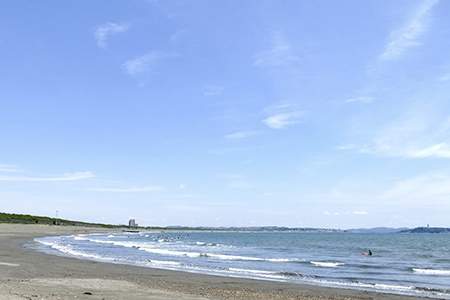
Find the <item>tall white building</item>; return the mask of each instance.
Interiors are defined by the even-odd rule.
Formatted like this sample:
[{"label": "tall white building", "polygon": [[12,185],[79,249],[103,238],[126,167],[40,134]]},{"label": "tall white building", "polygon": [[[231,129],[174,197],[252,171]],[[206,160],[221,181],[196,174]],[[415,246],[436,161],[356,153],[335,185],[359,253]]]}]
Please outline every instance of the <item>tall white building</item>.
[{"label": "tall white building", "polygon": [[129,222],[129,227],[133,227],[131,228],[137,227],[137,225],[135,219],[130,219]]}]

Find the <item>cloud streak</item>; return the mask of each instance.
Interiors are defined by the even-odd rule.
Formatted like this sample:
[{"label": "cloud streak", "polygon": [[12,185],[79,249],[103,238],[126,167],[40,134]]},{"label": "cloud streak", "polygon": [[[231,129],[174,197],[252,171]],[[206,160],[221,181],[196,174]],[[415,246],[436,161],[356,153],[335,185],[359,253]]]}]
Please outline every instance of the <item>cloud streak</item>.
[{"label": "cloud streak", "polygon": [[215,85],[207,85],[206,87],[205,85],[203,92],[204,96],[217,96],[222,94],[224,90],[224,88],[223,86]]},{"label": "cloud streak", "polygon": [[375,99],[374,97],[368,96],[358,96],[360,97],[355,97],[346,99],[345,102],[346,103],[357,103],[368,104],[372,103]]},{"label": "cloud streak", "polygon": [[225,136],[226,139],[231,140],[239,140],[249,138],[257,135],[261,133],[258,131],[236,131],[238,132],[233,132],[226,135]]},{"label": "cloud streak", "polygon": [[272,129],[283,129],[299,123],[303,119],[305,112],[299,109],[294,106],[287,104],[283,104],[266,109],[268,116],[264,119],[262,121],[266,126]]},{"label": "cloud streak", "polygon": [[450,192],[450,176],[444,173],[433,172],[433,173],[423,174],[415,177],[399,180],[378,197],[383,200],[396,201],[412,203],[419,203],[423,205],[425,203],[447,203]]},{"label": "cloud streak", "polygon": [[158,192],[163,190],[163,187],[159,186],[145,186],[141,187],[119,187],[121,188],[113,187],[105,187],[93,188],[89,189],[89,191],[98,192],[119,193],[133,193],[154,192]]},{"label": "cloud streak", "polygon": [[272,34],[271,46],[267,49],[262,51],[255,54],[253,64],[257,67],[283,67],[298,63],[300,59],[294,52],[291,45],[281,32],[276,32]]},{"label": "cloud streak", "polygon": [[122,65],[126,73],[132,76],[140,74],[148,71],[156,67],[159,62],[165,59],[176,57],[178,55],[171,53],[166,53],[158,51],[152,51],[140,56],[136,57],[127,61]]},{"label": "cloud streak", "polygon": [[426,0],[421,2],[412,16],[408,19],[404,25],[390,33],[389,41],[386,45],[384,50],[379,57],[380,60],[384,61],[397,59],[404,55],[408,49],[422,45],[420,39],[425,32],[427,31],[430,19],[430,14],[432,10],[439,2],[439,0]]},{"label": "cloud streak", "polygon": [[107,48],[108,39],[112,36],[121,33],[123,33],[129,30],[130,26],[126,24],[122,23],[120,23],[108,22],[97,27],[94,33],[94,36],[96,40],[98,48]]},{"label": "cloud streak", "polygon": [[0,172],[9,173],[17,173],[22,171],[17,167],[18,166],[7,164],[0,164]]},{"label": "cloud streak", "polygon": [[87,171],[82,172],[66,173],[60,176],[48,177],[23,176],[0,176],[0,181],[13,182],[59,182],[76,181],[88,179],[96,177],[93,172]]},{"label": "cloud streak", "polygon": [[390,157],[399,157],[409,159],[418,159],[433,158],[450,159],[450,118],[444,113],[435,111],[431,112],[425,110],[423,106],[417,106],[397,119],[377,130],[372,137],[367,142],[360,144],[356,143],[346,144],[337,147],[337,150],[348,151],[352,151],[367,154]]}]

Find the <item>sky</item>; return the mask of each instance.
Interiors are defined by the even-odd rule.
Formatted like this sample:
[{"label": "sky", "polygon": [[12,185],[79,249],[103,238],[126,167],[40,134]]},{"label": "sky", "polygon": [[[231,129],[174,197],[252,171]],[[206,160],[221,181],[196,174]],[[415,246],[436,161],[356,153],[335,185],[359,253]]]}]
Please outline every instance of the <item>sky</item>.
[{"label": "sky", "polygon": [[3,2],[0,11],[0,211],[55,216],[94,222],[125,223],[132,217],[141,225],[240,226],[266,225],[339,228],[386,226],[449,226],[450,204],[450,1],[437,0],[359,1],[236,0],[218,1],[99,0],[95,1],[15,0]]}]

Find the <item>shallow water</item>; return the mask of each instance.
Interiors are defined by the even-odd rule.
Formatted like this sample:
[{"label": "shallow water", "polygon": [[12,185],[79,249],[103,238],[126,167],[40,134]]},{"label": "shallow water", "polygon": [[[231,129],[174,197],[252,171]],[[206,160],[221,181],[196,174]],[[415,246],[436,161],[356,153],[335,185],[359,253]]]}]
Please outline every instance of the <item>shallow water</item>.
[{"label": "shallow water", "polygon": [[[108,235],[85,235],[37,238],[43,250],[80,258],[151,267],[219,275],[301,283],[309,283],[335,287],[340,287],[450,299],[450,234],[373,234],[327,233],[267,232],[188,232],[150,233],[128,233]],[[374,255],[370,257],[360,254],[368,249],[372,250]]]}]

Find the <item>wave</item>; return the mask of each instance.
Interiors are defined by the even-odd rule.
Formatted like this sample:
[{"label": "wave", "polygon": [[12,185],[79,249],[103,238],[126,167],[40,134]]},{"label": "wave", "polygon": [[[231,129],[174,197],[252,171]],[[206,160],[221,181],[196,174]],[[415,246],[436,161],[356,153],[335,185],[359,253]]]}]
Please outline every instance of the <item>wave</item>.
[{"label": "wave", "polygon": [[221,244],[215,243],[211,243],[201,242],[197,241],[196,243],[195,241],[195,245],[200,246],[207,246],[211,247],[226,246]]},{"label": "wave", "polygon": [[283,282],[286,278],[286,276],[282,275],[277,272],[273,271],[258,270],[250,269],[232,268],[228,268],[228,271],[246,276],[255,276],[260,278],[264,278],[276,280],[283,280]]},{"label": "wave", "polygon": [[238,272],[248,273],[259,274],[277,274],[279,273],[274,271],[256,270],[250,269],[232,268],[228,268],[229,271]]},{"label": "wave", "polygon": [[151,259],[153,260],[148,260],[147,262],[152,265],[161,265],[166,266],[164,265],[177,266],[181,266],[182,264],[178,262],[170,261],[157,260]]},{"label": "wave", "polygon": [[101,256],[80,251],[74,249],[69,245],[62,245],[57,243],[47,242],[37,239],[36,240],[36,241],[51,248],[61,252],[68,255],[87,258],[91,259],[102,260],[108,260],[108,258]]},{"label": "wave", "polygon": [[450,276],[450,270],[429,269],[412,268],[413,272],[424,275],[429,275],[446,276]]},{"label": "wave", "polygon": [[184,251],[165,249],[152,245],[148,243],[141,243],[121,241],[102,240],[96,239],[87,239],[91,242],[97,243],[108,244],[130,248],[134,248],[151,253],[156,254],[168,256],[181,256],[193,258],[202,258],[200,257],[208,258],[224,260],[245,261],[263,261],[279,263],[288,262],[304,262],[304,260],[297,259],[293,258],[263,258],[247,256],[225,254],[221,254],[204,252],[194,252]]},{"label": "wave", "polygon": [[[364,279],[365,283],[356,278],[340,278],[322,277],[290,271],[286,271],[280,270],[273,265],[268,268],[273,268],[277,271],[268,270],[264,270],[264,264],[253,264],[255,269],[238,268],[240,265],[236,263],[234,268],[230,266],[226,268],[218,267],[204,267],[185,264],[183,262],[160,259],[152,259],[137,261],[132,261],[123,257],[109,257],[101,256],[96,253],[82,251],[69,244],[65,240],[59,241],[55,241],[46,238],[42,239],[35,239],[40,243],[58,251],[66,255],[87,259],[99,261],[123,264],[137,265],[147,267],[171,270],[175,270],[233,277],[250,278],[264,280],[301,282],[318,285],[341,288],[349,288],[399,294],[421,296],[450,299],[450,291],[436,288],[418,287],[398,284],[395,282],[391,283],[373,283],[378,281],[376,278]],[[344,265],[343,263],[330,261],[307,261],[291,258],[261,258],[249,256],[194,252],[178,251],[170,249],[162,249],[157,247],[157,243],[149,243],[126,241],[119,241],[90,238],[90,241],[99,243],[132,248],[139,250],[170,256],[209,257],[213,259],[232,260],[269,261],[278,263],[301,262],[307,264],[311,264],[318,267],[324,267],[335,268]],[[414,268],[409,270],[419,274],[430,275],[441,275],[450,276],[450,270],[424,269]]]},{"label": "wave", "polygon": [[321,267],[336,268],[336,267],[345,265],[344,263],[336,262],[325,262],[315,261],[311,261],[310,263],[316,266]]}]

